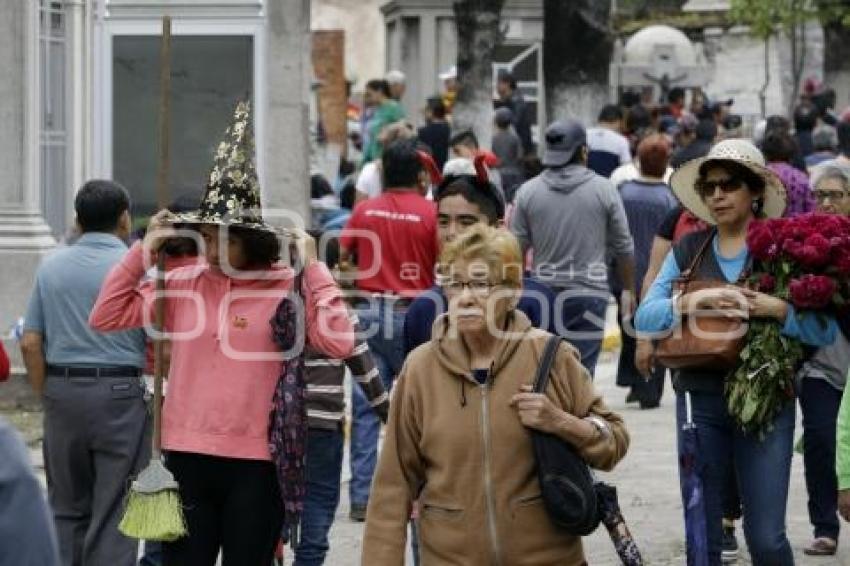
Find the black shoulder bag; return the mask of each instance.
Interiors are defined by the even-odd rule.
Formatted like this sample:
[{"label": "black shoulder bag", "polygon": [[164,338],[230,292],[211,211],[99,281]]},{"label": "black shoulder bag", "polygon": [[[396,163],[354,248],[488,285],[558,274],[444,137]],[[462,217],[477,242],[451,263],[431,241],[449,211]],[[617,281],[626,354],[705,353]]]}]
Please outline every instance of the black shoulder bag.
[{"label": "black shoulder bag", "polygon": [[[595,531],[602,518],[593,478],[587,465],[574,447],[556,436],[532,429],[532,439],[543,502],[550,518],[555,525],[576,536],[586,536]],[[544,394],[548,384],[551,370],[557,350],[562,340],[559,336],[552,336],[547,341],[535,380],[534,392]]]}]

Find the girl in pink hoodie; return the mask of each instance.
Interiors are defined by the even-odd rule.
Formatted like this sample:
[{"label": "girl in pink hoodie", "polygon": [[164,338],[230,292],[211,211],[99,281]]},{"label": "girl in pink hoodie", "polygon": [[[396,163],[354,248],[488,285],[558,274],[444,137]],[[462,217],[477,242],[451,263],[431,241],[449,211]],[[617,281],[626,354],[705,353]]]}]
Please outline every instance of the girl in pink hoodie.
[{"label": "girl in pink hoodie", "polygon": [[[293,269],[277,265],[280,245],[276,235],[267,230],[220,223],[198,223],[207,262],[174,270],[167,274],[165,327],[172,344],[167,396],[163,409],[163,443],[168,465],[178,481],[190,535],[164,547],[165,564],[213,565],[220,550],[225,564],[270,565],[283,520],[283,510],[268,445],[269,413],[283,358],[273,339],[270,322],[283,296],[292,291]],[[146,326],[153,320],[154,284],[143,280],[146,269],[152,265],[154,251],[170,232],[171,214],[163,210],[152,219],[143,245],[137,242],[108,276],[89,319],[95,330],[110,331]],[[303,288],[307,343],[332,358],[341,359],[350,356],[354,342],[353,330],[339,289],[325,265],[316,260],[315,242],[305,233],[298,230],[299,256],[304,259]]]}]

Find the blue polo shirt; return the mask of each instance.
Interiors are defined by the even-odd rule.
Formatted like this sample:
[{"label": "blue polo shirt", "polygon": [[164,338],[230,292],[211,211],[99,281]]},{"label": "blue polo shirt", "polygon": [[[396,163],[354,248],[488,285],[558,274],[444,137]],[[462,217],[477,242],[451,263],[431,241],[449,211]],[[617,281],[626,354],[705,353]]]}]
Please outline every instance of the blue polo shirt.
[{"label": "blue polo shirt", "polygon": [[140,329],[110,333],[101,333],[93,330],[88,323],[89,316],[105,279],[111,268],[119,262],[127,251],[126,244],[113,234],[92,232],[83,234],[74,245],[58,249],[45,258],[37,270],[35,286],[25,317],[24,330],[40,333],[43,337],[47,363],[51,365],[85,367],[129,366],[143,368],[145,364],[145,332]]}]

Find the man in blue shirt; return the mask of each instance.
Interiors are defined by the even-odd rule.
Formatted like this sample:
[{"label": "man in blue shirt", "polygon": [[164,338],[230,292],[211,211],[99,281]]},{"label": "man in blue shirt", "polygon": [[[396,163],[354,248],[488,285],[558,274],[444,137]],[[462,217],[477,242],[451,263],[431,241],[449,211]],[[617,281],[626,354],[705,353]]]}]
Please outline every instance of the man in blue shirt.
[{"label": "man in blue shirt", "polygon": [[30,383],[44,402],[44,458],[47,475],[49,501],[53,511],[63,566],[129,566],[136,563],[138,542],[123,536],[118,530],[127,483],[147,457],[146,423],[147,413],[141,376],[144,365],[145,334],[142,330],[101,334],[89,328],[88,317],[108,271],[123,257],[131,227],[128,191],[112,181],[95,180],[87,182],[78,192],[74,201],[78,227],[82,235],[74,245],[55,251],[40,264],[25,320],[21,348]]},{"label": "man in blue shirt", "polygon": [[[460,175],[448,175],[435,194],[438,208],[438,235],[441,246],[451,241],[466,229],[478,223],[484,223],[495,226],[504,222],[505,202],[501,191],[491,183],[477,183],[473,163],[465,159],[457,159],[448,163],[447,170],[457,167],[461,169],[468,168]],[[404,323],[404,337],[405,355],[420,345],[431,339],[431,329],[436,318],[447,310],[446,298],[439,286],[435,286],[417,297],[408,308]],[[555,303],[554,295],[548,286],[526,277],[523,281],[523,290],[517,308],[528,316],[534,326],[551,331],[554,326],[553,308]]]}]

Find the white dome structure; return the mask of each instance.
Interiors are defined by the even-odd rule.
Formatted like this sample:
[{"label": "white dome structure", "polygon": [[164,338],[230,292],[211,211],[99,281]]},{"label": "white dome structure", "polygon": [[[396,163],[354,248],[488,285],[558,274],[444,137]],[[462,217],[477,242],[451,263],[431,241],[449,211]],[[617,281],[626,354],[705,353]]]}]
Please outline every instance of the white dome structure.
[{"label": "white dome structure", "polygon": [[623,62],[630,65],[651,65],[657,63],[656,59],[659,54],[659,47],[664,47],[662,53],[674,56],[678,66],[689,66],[696,65],[698,61],[697,51],[692,43],[683,32],[673,27],[662,25],[653,25],[642,29],[630,37],[625,44],[623,51]]}]

